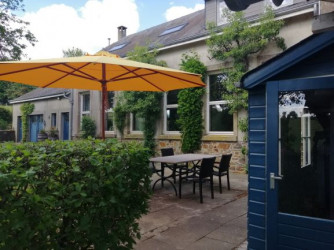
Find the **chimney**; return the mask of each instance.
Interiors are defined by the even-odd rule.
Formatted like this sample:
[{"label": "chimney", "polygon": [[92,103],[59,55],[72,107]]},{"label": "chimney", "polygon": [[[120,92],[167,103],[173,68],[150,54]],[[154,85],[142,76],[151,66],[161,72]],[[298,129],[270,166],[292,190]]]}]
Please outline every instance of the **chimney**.
[{"label": "chimney", "polygon": [[118,29],[118,40],[122,39],[122,38],[126,37],[126,31],[127,27],[123,26],[120,26],[116,29]]}]

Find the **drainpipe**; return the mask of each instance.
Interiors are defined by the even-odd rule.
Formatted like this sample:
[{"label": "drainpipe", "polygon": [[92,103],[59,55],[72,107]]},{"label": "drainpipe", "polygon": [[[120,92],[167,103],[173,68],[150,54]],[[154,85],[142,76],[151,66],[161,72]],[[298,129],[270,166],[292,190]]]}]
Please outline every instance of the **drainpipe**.
[{"label": "drainpipe", "polygon": [[72,140],[72,136],[73,122],[73,109],[74,97],[74,93],[73,89],[70,89],[70,97],[67,96],[65,91],[63,94],[63,97],[66,99],[68,99],[71,107],[70,112],[70,118],[69,116],[70,121],[69,136],[70,140]]}]

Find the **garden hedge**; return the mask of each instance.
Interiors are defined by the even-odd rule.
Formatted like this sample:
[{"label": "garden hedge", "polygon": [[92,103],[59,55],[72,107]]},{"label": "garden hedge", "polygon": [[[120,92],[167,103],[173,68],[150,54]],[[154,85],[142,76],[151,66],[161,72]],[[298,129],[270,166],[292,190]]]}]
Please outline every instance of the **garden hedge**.
[{"label": "garden hedge", "polygon": [[137,143],[120,143],[115,140],[87,140],[74,142],[51,141],[21,144],[7,143],[0,145],[0,249],[85,249],[89,248],[100,249],[132,249],[136,239],[140,237],[137,220],[148,211],[148,201],[151,195],[150,182],[149,155],[147,150]]}]

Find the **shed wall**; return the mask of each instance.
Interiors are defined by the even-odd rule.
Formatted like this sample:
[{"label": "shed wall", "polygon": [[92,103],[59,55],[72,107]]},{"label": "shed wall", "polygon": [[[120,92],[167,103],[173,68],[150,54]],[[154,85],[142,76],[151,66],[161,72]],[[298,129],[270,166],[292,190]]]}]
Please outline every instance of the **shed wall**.
[{"label": "shed wall", "polygon": [[265,241],[266,229],[265,225],[266,189],[266,114],[266,107],[265,88],[263,87],[256,89],[252,89],[249,93],[249,180],[248,213],[248,249],[265,249]]}]

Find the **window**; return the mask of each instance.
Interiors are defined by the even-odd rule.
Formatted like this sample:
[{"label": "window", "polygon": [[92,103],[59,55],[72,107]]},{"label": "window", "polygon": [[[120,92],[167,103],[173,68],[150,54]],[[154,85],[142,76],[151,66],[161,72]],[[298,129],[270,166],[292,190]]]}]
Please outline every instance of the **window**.
[{"label": "window", "polygon": [[121,49],[127,45],[127,43],[123,43],[123,44],[116,45],[110,49],[109,48],[109,52],[115,51]]},{"label": "window", "polygon": [[265,4],[270,6],[274,9],[276,9],[290,5],[294,4],[293,3],[293,0],[283,0],[281,4],[282,5],[276,6],[273,2],[273,0],[266,0],[265,3]]},{"label": "window", "polygon": [[180,130],[178,125],[176,121],[177,121],[178,117],[177,111],[178,105],[178,97],[177,97],[180,90],[172,90],[174,91],[170,91],[165,94],[165,108],[164,123],[165,131],[166,133],[170,132],[174,133],[179,131]]},{"label": "window", "polygon": [[81,96],[81,117],[84,116],[90,115],[90,93],[88,92],[84,93],[82,93]]},{"label": "window", "polygon": [[180,25],[167,29],[158,36],[162,36],[172,33],[182,30],[186,25],[187,24],[184,24]]},{"label": "window", "polygon": [[52,113],[51,116],[51,127],[56,128],[57,126],[57,114],[56,113]]},{"label": "window", "polygon": [[221,1],[217,1],[217,26],[222,25],[227,23],[227,19],[223,16],[223,13],[225,9],[228,9],[226,4],[224,0],[219,0]]},{"label": "window", "polygon": [[131,116],[131,132],[138,133],[142,133],[142,132],[144,129],[144,119],[140,117],[137,115],[135,114],[137,113],[132,113]]},{"label": "window", "polygon": [[229,109],[227,101],[224,101],[222,98],[223,93],[227,91],[223,85],[223,81],[227,76],[223,74],[219,74],[215,75],[209,75],[208,94],[208,105],[207,120],[208,124],[207,125],[209,133],[233,133],[233,115],[229,113]]},{"label": "window", "polygon": [[107,104],[106,117],[105,122],[106,120],[106,127],[105,125],[106,131],[110,131],[112,132],[114,131],[113,116],[114,98],[114,92],[108,92],[107,100]]}]

